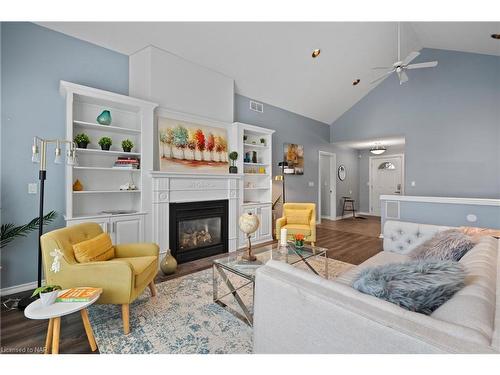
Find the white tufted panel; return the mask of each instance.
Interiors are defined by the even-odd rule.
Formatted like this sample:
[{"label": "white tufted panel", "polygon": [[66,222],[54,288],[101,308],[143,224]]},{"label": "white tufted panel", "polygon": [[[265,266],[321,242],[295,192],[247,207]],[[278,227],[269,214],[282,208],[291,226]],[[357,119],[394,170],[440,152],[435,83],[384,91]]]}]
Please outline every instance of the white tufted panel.
[{"label": "white tufted panel", "polygon": [[384,227],[383,235],[384,235],[383,247],[385,251],[388,251],[401,254],[407,254],[417,246],[429,239],[436,233],[451,228],[451,227],[426,224],[422,224],[398,221],[386,221]]}]

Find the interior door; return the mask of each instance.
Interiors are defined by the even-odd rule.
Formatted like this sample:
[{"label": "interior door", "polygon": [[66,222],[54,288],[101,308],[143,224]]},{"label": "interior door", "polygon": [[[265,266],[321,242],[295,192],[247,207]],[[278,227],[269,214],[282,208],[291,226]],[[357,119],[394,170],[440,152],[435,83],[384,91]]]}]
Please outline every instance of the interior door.
[{"label": "interior door", "polygon": [[380,216],[381,212],[380,201],[380,195],[389,195],[402,194],[403,184],[403,158],[400,154],[395,156],[379,157],[374,157],[370,158],[370,212],[376,215]]},{"label": "interior door", "polygon": [[319,211],[320,217],[327,218],[336,218],[336,194],[335,190],[336,186],[336,158],[335,154],[320,153],[319,161],[320,167],[320,189],[321,207],[319,207]]}]

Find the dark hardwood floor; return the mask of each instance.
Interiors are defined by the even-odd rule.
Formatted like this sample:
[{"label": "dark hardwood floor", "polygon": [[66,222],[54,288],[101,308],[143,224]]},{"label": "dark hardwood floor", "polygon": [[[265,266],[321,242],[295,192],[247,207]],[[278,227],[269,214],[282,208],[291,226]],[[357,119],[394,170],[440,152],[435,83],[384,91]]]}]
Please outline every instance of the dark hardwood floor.
[{"label": "dark hardwood floor", "polygon": [[[358,219],[346,219],[338,221],[323,220],[317,227],[317,245],[329,249],[328,257],[353,264],[359,264],[380,251],[382,247],[382,241],[378,238],[380,231],[380,219],[368,216],[366,220]],[[24,317],[23,312],[18,310],[7,310],[2,306],[0,317],[0,353],[43,353],[48,322],[44,320],[30,320]],[[91,353],[87,340],[80,314],[73,314],[61,318],[60,353]],[[158,283],[202,270],[211,267],[212,260],[220,256],[216,256],[180,265],[174,275],[168,276],[158,275],[154,282]],[[28,291],[20,296],[29,295]],[[19,296],[9,296],[11,298]]]}]

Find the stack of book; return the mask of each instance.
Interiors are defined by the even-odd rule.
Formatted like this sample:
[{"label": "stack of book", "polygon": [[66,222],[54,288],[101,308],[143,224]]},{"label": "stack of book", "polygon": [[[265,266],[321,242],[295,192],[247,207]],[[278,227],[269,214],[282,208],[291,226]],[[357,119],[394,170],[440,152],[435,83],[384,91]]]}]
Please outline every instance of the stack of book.
[{"label": "stack of book", "polygon": [[84,287],[73,288],[69,289],[61,294],[57,297],[56,302],[87,302],[94,298],[102,293],[102,288]]},{"label": "stack of book", "polygon": [[114,164],[113,168],[126,169],[139,169],[140,167],[140,160],[136,157],[118,157]]}]

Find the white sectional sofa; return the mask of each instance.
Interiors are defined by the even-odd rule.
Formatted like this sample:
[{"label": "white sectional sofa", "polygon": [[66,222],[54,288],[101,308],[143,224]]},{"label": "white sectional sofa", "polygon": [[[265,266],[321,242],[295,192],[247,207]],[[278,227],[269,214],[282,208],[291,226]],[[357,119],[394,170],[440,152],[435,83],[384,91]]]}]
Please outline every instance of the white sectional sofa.
[{"label": "white sectional sofa", "polygon": [[447,227],[392,221],[387,221],[384,227],[384,250],[334,280],[328,280],[284,263],[272,260],[258,270],[256,280],[254,315],[254,353],[500,353],[500,259],[499,253],[500,241],[492,237],[485,237],[460,260],[467,270],[466,286],[429,316],[405,310],[396,305],[359,292],[350,286],[355,275],[364,267],[408,260],[407,254],[416,246]]}]

